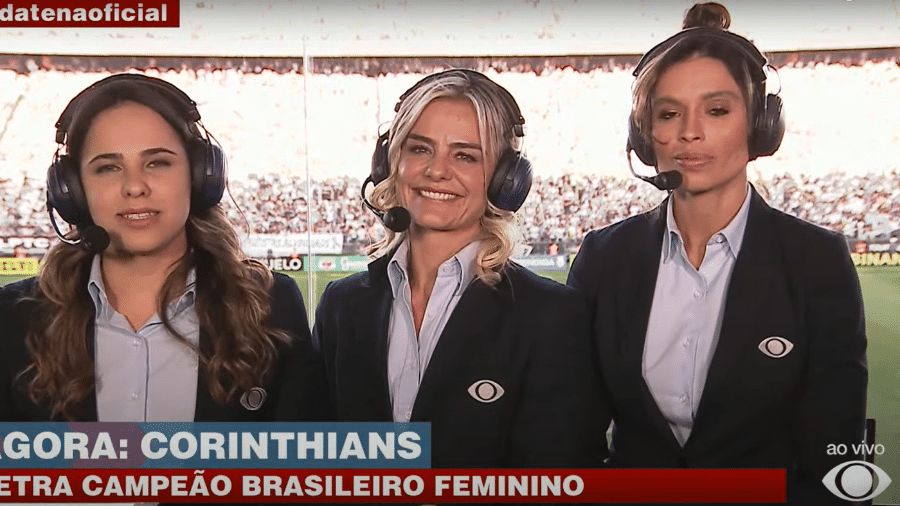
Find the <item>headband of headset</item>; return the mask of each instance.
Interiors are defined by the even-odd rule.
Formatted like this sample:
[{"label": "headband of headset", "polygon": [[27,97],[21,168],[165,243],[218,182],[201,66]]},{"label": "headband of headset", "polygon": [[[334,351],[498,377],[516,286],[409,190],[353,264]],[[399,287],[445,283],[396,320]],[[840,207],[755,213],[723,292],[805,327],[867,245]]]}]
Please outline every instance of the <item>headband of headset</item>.
[{"label": "headband of headset", "polygon": [[[695,45],[702,44],[725,46],[734,50],[746,61],[751,79],[757,86],[756,96],[750,98],[758,104],[755,116],[751,121],[751,128],[748,149],[751,161],[760,156],[770,156],[779,148],[784,135],[785,127],[782,101],[776,94],[765,94],[765,88],[767,59],[759,51],[752,42],[741,36],[722,29],[707,27],[697,27],[683,30],[657,45],[643,55],[633,73],[635,77],[639,76],[647,65],[678,45],[685,44]],[[633,114],[629,122],[628,142],[626,148],[634,151],[642,162],[649,166],[656,166],[656,159],[652,144],[641,135]]]},{"label": "headband of headset", "polygon": [[182,90],[164,80],[140,74],[129,74],[112,75],[94,83],[82,91],[71,100],[61,114],[55,125],[57,130],[55,139],[57,144],[65,144],[71,123],[79,111],[84,101],[84,97],[111,85],[123,83],[133,83],[139,86],[147,87],[161,94],[173,104],[189,123],[196,123],[200,121],[201,117],[194,101],[187,96]]},{"label": "headband of headset", "polygon": [[[163,80],[139,74],[116,74],[96,82],[82,91],[69,102],[57,121],[55,140],[59,146],[67,145],[69,130],[84,106],[94,94],[103,92],[115,86],[126,84],[151,90],[169,102],[176,112],[190,127],[192,138],[188,140],[187,151],[191,168],[191,209],[196,212],[211,208],[221,200],[226,184],[226,159],[220,147],[211,141],[199,122],[201,118],[195,102],[177,87]],[[78,172],[78,163],[66,154],[59,154],[59,149],[48,171],[47,190],[48,208],[55,209],[66,222],[78,226],[92,223],[85,194]]]},{"label": "headband of headset", "polygon": [[702,42],[709,42],[723,44],[738,50],[750,64],[749,69],[754,82],[762,83],[767,79],[764,70],[768,60],[762,55],[752,42],[741,36],[722,29],[707,27],[696,27],[683,30],[655,46],[643,55],[633,73],[636,78],[645,66],[669,49],[683,41]]},{"label": "headband of headset", "polygon": [[507,89],[491,80],[483,74],[472,69],[452,69],[429,75],[420,80],[402,94],[395,105],[394,112],[398,112],[404,100],[420,88],[432,82],[449,74],[455,73],[462,74],[474,81],[478,81],[484,83],[497,89],[504,98],[503,102],[509,113],[510,117],[514,118],[513,125],[513,133],[515,137],[523,137],[525,134],[524,124],[525,120],[515,99]]}]

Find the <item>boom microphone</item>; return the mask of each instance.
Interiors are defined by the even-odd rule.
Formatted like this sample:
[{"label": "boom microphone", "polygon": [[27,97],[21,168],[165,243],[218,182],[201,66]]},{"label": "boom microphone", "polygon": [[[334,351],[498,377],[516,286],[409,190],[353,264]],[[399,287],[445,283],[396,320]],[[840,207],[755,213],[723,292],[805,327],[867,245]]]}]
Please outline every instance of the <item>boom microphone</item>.
[{"label": "boom microphone", "polygon": [[642,176],[636,173],[632,166],[631,153],[632,149],[630,142],[626,147],[628,164],[630,171],[635,177],[651,184],[659,190],[670,191],[679,188],[683,181],[682,175],[679,171],[675,170],[660,172],[655,176],[651,177],[647,176]]},{"label": "boom microphone", "polygon": [[79,245],[94,254],[98,254],[104,251],[108,246],[110,242],[110,237],[107,231],[102,227],[92,224],[85,227],[80,233],[80,238],[77,240],[66,239],[60,230],[56,222],[52,206],[48,206],[48,208],[51,224],[60,241],[70,245]]},{"label": "boom microphone", "polygon": [[655,177],[641,176],[637,176],[638,178],[651,184],[660,190],[669,191],[676,189],[682,184],[683,178],[679,171],[672,170],[658,173]]},{"label": "boom microphone", "polygon": [[102,227],[95,225],[90,225],[81,232],[81,243],[82,247],[95,254],[101,253],[103,251],[107,248],[110,242],[110,237],[107,231]]},{"label": "boom microphone", "polygon": [[405,231],[409,228],[411,221],[411,217],[408,210],[401,206],[392,207],[387,211],[381,211],[369,202],[365,194],[365,189],[368,183],[372,181],[370,176],[364,182],[361,188],[361,197],[365,205],[375,214],[379,217],[387,228],[398,233]]}]

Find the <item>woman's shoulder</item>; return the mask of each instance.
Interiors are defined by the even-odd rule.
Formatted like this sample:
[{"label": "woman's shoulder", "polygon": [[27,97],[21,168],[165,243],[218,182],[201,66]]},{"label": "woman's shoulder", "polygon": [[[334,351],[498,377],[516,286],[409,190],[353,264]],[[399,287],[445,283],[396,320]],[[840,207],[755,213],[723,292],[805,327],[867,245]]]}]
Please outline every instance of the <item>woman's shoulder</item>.
[{"label": "woman's shoulder", "polygon": [[647,234],[654,226],[664,223],[664,204],[651,210],[629,217],[605,227],[588,232],[584,238],[580,250],[594,250],[612,247],[618,247],[624,244],[629,244],[636,240],[645,240]]},{"label": "woman's shoulder", "polygon": [[514,297],[518,298],[535,299],[550,303],[560,299],[565,300],[571,297],[576,299],[578,293],[576,289],[549,278],[541,276],[511,260],[509,264],[502,273],[512,292]]},{"label": "woman's shoulder", "polygon": [[21,300],[26,297],[29,297],[33,295],[37,285],[37,277],[31,277],[4,285],[0,290],[0,302],[4,307],[8,304],[12,304]]},{"label": "woman's shoulder", "polygon": [[780,223],[783,237],[792,242],[809,244],[810,240],[814,243],[829,243],[842,242],[846,244],[846,239],[844,235],[836,231],[825,228],[774,208],[771,208],[775,220]]}]

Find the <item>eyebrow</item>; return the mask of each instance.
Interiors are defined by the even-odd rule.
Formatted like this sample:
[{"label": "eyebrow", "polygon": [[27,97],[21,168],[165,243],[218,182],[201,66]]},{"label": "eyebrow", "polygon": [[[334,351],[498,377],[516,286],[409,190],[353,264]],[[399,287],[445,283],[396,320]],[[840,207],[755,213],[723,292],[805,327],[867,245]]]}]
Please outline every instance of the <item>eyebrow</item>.
[{"label": "eyebrow", "polygon": [[[124,158],[121,153],[104,153],[97,155],[88,161],[88,165],[99,160],[120,160]],[[149,148],[140,152],[140,156],[152,156],[156,154],[163,153],[174,155],[178,154],[167,148],[159,147],[154,148]]]},{"label": "eyebrow", "polygon": [[[455,142],[450,144],[451,147],[458,148],[474,149],[475,150],[482,151],[481,144],[476,144],[464,142]],[[426,143],[430,145],[434,145],[435,141],[428,137],[413,133],[411,133],[407,136],[407,140],[411,139]]]},{"label": "eyebrow", "polygon": [[[743,97],[730,90],[720,90],[706,93],[701,96],[701,100],[708,100],[720,98],[728,98],[736,100],[743,100]],[[681,104],[681,101],[670,97],[661,97],[653,100],[652,104],[665,103]]]}]

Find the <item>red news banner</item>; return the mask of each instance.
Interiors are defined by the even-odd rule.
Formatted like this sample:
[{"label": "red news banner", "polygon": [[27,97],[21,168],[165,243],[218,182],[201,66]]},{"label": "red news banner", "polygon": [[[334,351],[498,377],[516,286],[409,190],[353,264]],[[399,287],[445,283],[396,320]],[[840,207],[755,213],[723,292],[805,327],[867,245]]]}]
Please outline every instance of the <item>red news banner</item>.
[{"label": "red news banner", "polygon": [[482,503],[526,503],[680,502],[687,503],[726,502],[783,503],[785,499],[785,470],[683,470],[516,469],[512,470],[424,469],[401,470],[387,469],[322,470],[308,469],[233,469],[201,470],[179,469],[32,469],[28,470],[0,470],[0,502],[147,502],[342,503]]},{"label": "red news banner", "polygon": [[120,0],[112,2],[99,0],[22,0],[6,1],[0,0],[0,27],[76,27],[80,28],[101,27],[178,27],[180,23],[180,6],[178,0]]}]

